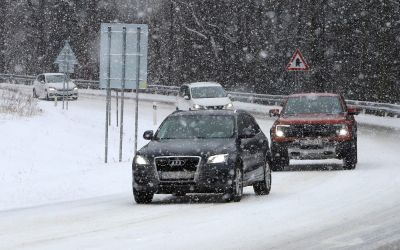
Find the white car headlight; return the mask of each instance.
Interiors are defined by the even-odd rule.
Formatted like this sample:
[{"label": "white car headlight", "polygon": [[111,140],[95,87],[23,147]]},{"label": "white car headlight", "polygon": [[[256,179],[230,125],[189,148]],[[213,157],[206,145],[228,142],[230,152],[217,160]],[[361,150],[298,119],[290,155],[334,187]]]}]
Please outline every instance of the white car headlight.
[{"label": "white car headlight", "polygon": [[201,105],[197,104],[194,104],[193,107],[193,109],[205,109],[205,107]]},{"label": "white car headlight", "polygon": [[226,154],[218,154],[220,155],[215,155],[208,157],[207,163],[224,163],[228,160],[228,156],[230,155]]},{"label": "white car headlight", "polygon": [[233,109],[233,104],[231,103],[229,103],[225,105],[225,108],[228,109]]},{"label": "white car headlight", "polygon": [[285,135],[285,129],[286,129],[290,127],[290,125],[276,125],[276,130],[275,135],[278,137],[284,137]]},{"label": "white car headlight", "polygon": [[78,87],[74,87],[73,90],[78,90]]},{"label": "white car headlight", "polygon": [[140,155],[137,155],[135,158],[135,163],[138,165],[146,165],[150,164],[148,160],[144,157]]},{"label": "white car headlight", "polygon": [[341,124],[343,125],[339,125],[337,130],[337,134],[340,136],[345,136],[349,134],[348,126],[345,124]]},{"label": "white car headlight", "polygon": [[49,86],[48,91],[55,91],[56,89],[52,87],[50,87]]}]

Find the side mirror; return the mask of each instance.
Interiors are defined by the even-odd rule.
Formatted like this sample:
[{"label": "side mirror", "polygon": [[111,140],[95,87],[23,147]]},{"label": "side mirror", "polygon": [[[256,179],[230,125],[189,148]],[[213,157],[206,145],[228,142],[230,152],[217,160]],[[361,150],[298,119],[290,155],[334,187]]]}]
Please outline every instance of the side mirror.
[{"label": "side mirror", "polygon": [[154,135],[153,132],[153,130],[147,130],[149,131],[145,131],[143,135],[143,138],[146,140],[152,140]]},{"label": "side mirror", "polygon": [[190,100],[190,97],[187,95],[185,95],[184,98],[186,100]]},{"label": "side mirror", "polygon": [[356,107],[352,106],[350,107],[348,107],[347,112],[349,115],[358,115],[360,113],[360,109]]},{"label": "side mirror", "polygon": [[273,109],[269,110],[269,116],[272,117],[276,117],[280,116],[280,110],[278,109]]},{"label": "side mirror", "polygon": [[248,138],[252,138],[256,135],[256,131],[254,129],[250,128],[244,128],[239,136],[239,138],[243,139]]},{"label": "side mirror", "polygon": [[227,97],[231,99],[232,97],[232,95],[231,94],[227,94]]}]

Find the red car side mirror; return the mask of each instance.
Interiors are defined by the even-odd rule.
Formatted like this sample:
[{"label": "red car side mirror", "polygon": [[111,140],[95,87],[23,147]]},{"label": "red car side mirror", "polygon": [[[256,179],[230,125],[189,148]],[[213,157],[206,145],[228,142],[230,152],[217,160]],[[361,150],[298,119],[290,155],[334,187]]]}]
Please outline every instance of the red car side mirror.
[{"label": "red car side mirror", "polygon": [[356,107],[351,106],[353,107],[348,107],[347,112],[349,115],[358,115],[360,113],[360,109]]}]

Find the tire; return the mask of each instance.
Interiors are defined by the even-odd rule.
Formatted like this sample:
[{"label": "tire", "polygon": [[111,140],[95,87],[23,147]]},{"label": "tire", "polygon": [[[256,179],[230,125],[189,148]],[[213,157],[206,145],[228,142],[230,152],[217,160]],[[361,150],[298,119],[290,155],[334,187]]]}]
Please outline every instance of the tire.
[{"label": "tire", "polygon": [[261,181],[254,184],[253,187],[254,191],[256,195],[267,195],[270,193],[272,180],[271,175],[271,171],[270,162],[267,158],[266,161],[264,171],[264,179]]},{"label": "tire", "polygon": [[171,195],[178,197],[183,197],[187,194],[184,192],[175,192]]},{"label": "tire", "polygon": [[[272,143],[271,150],[272,159],[271,162],[271,167],[272,171],[283,171],[285,167],[289,166],[289,159],[287,151],[287,149],[278,145],[274,143]],[[279,153],[279,157],[275,155]]]},{"label": "tire", "polygon": [[134,189],[133,188],[133,193],[134,199],[137,204],[146,204],[151,203],[154,195],[154,193],[145,191],[138,191]]},{"label": "tire", "polygon": [[37,93],[36,95],[36,91],[37,90],[33,89],[33,98],[38,98]]},{"label": "tire", "polygon": [[356,168],[356,165],[358,161],[357,154],[357,140],[356,140],[352,143],[351,147],[343,159],[343,169],[348,170],[352,170]]},{"label": "tire", "polygon": [[271,167],[272,171],[283,171],[286,166],[289,166],[289,158],[287,157],[279,157],[281,158],[276,158],[272,161],[271,162]]},{"label": "tire", "polygon": [[243,193],[243,173],[241,168],[239,167],[237,167],[235,171],[235,175],[233,183],[231,188],[228,192],[224,194],[223,198],[226,202],[235,201],[233,202],[238,202],[241,200]]}]

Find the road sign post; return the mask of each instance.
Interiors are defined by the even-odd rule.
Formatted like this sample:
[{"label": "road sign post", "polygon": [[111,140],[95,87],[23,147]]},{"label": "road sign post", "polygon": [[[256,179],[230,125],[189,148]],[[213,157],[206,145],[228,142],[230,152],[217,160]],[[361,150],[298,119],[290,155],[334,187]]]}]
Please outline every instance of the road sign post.
[{"label": "road sign post", "polygon": [[[65,88],[65,84],[67,84],[67,90],[69,94],[69,87],[70,73],[74,73],[74,66],[78,64],[77,58],[76,57],[69,43],[69,40],[66,40],[63,48],[60,52],[55,61],[54,64],[57,64],[59,68],[59,72],[65,74],[63,84],[63,94],[62,99],[63,103],[62,107],[64,110],[65,104],[65,94],[66,90]],[[67,97],[66,109],[68,110],[68,99]]]},{"label": "road sign post", "polygon": [[[109,24],[103,23],[101,26],[101,37],[100,41],[101,45],[100,58],[100,88],[106,88],[108,93],[107,104],[107,123],[111,120],[110,105],[111,96],[109,93],[111,89],[120,89],[121,91],[120,135],[119,156],[119,161],[122,161],[123,130],[124,102],[124,95],[125,89],[136,89],[136,95],[135,130],[135,155],[137,150],[138,117],[139,95],[139,88],[147,86],[147,52],[148,30],[147,25],[141,24]],[[106,128],[105,149],[105,161],[107,164],[108,146],[108,124]],[[118,106],[116,113],[118,120]]]},{"label": "road sign post", "polygon": [[123,32],[122,43],[122,74],[121,103],[121,108],[120,135],[119,154],[119,162],[123,161],[122,160],[123,137],[123,127],[124,107],[124,98],[126,75],[126,27],[123,27],[122,32]]}]

